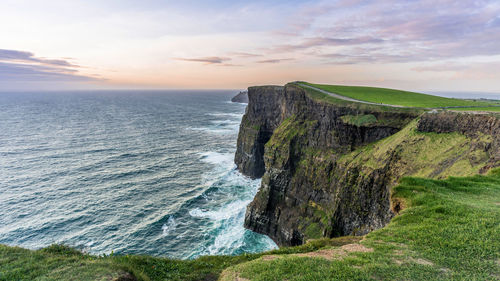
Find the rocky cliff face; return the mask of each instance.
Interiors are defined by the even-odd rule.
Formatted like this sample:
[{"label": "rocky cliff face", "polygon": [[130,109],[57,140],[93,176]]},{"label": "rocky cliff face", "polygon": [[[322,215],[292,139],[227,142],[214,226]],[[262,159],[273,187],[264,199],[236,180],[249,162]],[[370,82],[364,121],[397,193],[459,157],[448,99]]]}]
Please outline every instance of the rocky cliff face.
[{"label": "rocky cliff face", "polygon": [[264,152],[264,146],[270,138],[273,132],[281,122],[284,114],[281,109],[281,105],[283,98],[284,87],[274,86],[266,86],[262,87],[253,87],[249,88],[249,104],[243,117],[240,127],[237,144],[237,150],[235,156],[235,162],[239,170],[244,174],[252,178],[261,178],[265,171],[263,158]]},{"label": "rocky cliff face", "polygon": [[418,124],[418,130],[422,132],[449,133],[458,132],[472,139],[478,140],[482,138],[489,139],[491,140],[486,143],[486,147],[482,148],[485,151],[491,152],[488,159],[486,159],[486,164],[480,171],[480,173],[484,173],[490,169],[498,166],[500,162],[500,118],[497,116],[486,114],[445,113],[439,114],[427,114],[422,118]]},{"label": "rocky cliff face", "polygon": [[243,91],[241,92],[240,92],[230,100],[233,102],[244,103],[248,103],[248,93],[247,91]]},{"label": "rocky cliff face", "polygon": [[[392,109],[341,102],[319,100],[297,86],[289,85],[283,87],[275,86],[249,87],[249,105],[241,123],[235,160],[239,170],[244,174],[254,178],[262,177],[262,183],[258,193],[247,209],[244,227],[269,236],[280,245],[296,245],[304,243],[306,239],[347,235],[361,235],[385,225],[393,216],[395,211],[391,209],[390,189],[400,177],[407,175],[422,175],[438,177],[442,175],[459,174],[459,170],[465,172],[484,171],[499,163],[493,154],[498,153],[498,138],[482,137],[480,141],[472,142],[472,137],[464,135],[457,127],[438,129],[434,126],[435,118],[440,119],[440,114],[426,114],[416,121],[421,112],[398,109]],[[465,156],[455,159],[439,160],[444,155],[457,153],[441,145],[433,150],[441,153],[435,166],[417,162],[412,166],[412,157],[426,158],[423,152],[429,152],[429,145],[443,143],[443,139],[452,138],[454,149],[471,148],[460,152]],[[498,120],[491,116],[493,124],[482,132],[482,136],[498,134]]]}]

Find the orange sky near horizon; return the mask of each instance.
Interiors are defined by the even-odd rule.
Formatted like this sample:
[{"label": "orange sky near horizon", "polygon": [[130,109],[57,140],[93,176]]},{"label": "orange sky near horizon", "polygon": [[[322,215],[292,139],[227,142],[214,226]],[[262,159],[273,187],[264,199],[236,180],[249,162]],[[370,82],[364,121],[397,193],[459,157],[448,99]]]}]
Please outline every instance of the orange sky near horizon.
[{"label": "orange sky near horizon", "polygon": [[175,89],[181,88],[226,89],[242,89],[252,85],[279,84],[297,80],[333,84],[379,86],[418,91],[467,91],[500,92],[500,3],[496,1],[453,1],[449,0],[429,1],[359,1],[349,0],[327,1],[188,1],[150,0],[138,2],[129,0],[117,1],[52,1],[6,0],[0,14],[0,90],[53,89],[121,89],[128,88]]}]

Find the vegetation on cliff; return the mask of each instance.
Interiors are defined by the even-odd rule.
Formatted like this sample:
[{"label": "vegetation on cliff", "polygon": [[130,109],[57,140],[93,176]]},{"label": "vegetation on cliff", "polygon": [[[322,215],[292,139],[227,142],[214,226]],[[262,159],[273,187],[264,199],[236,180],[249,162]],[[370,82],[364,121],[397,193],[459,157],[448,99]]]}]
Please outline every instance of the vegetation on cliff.
[{"label": "vegetation on cliff", "polygon": [[418,118],[397,133],[379,141],[362,147],[342,156],[338,161],[339,165],[346,167],[359,167],[359,173],[365,175],[388,164],[389,158],[397,155],[397,165],[391,167],[391,176],[395,180],[405,176],[416,176],[430,178],[446,178],[450,176],[465,176],[477,174],[488,162],[496,151],[486,149],[492,145],[493,140],[492,136],[479,133],[474,138],[457,132],[446,133],[422,132],[418,130]]}]

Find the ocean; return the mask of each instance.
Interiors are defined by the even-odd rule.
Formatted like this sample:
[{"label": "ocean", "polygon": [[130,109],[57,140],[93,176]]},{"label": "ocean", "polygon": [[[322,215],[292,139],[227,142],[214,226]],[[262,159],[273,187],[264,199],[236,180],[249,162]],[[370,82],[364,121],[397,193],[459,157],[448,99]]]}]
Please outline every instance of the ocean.
[{"label": "ocean", "polygon": [[55,243],[62,243],[93,254],[142,254],[187,259],[203,255],[237,254],[263,251],[276,248],[276,244],[266,236],[254,233],[243,228],[245,210],[258,189],[261,180],[251,180],[238,172],[233,161],[239,125],[246,105],[229,102],[236,91],[78,91],[72,92],[0,93],[0,243],[36,249]]}]

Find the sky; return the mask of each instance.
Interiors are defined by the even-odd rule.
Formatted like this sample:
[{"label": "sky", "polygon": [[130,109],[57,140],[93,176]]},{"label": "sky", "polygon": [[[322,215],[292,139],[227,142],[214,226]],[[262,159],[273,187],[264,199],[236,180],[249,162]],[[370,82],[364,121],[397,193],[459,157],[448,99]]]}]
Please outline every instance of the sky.
[{"label": "sky", "polygon": [[476,91],[500,93],[500,1],[400,0],[276,1],[208,0],[200,1],[138,0],[1,0],[0,19],[0,90],[81,89],[242,89],[252,85],[275,84],[279,85],[298,80],[331,84],[378,86],[418,91]]}]

